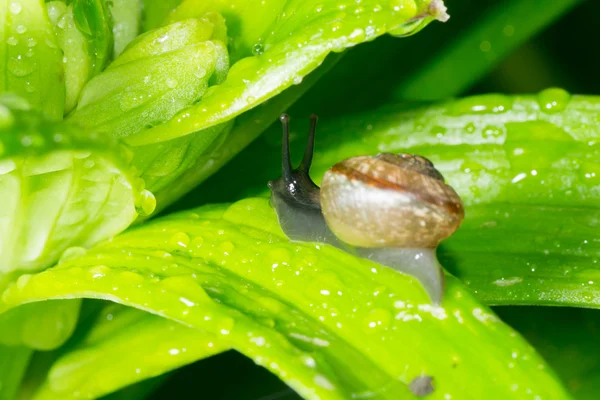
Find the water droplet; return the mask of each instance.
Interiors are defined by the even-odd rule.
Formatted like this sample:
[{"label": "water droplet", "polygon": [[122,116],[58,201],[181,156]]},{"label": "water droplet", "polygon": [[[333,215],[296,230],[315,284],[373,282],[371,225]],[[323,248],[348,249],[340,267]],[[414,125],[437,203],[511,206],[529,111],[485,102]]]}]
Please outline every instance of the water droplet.
[{"label": "water droplet", "polygon": [[9,7],[10,12],[15,15],[18,15],[22,10],[22,5],[18,2],[12,2]]},{"label": "water droplet", "polygon": [[109,272],[110,274],[110,270],[107,266],[103,265],[99,265],[89,269],[89,273],[91,274],[93,279],[97,279],[105,277]]},{"label": "water droplet", "polygon": [[301,83],[303,79],[302,76],[297,76],[293,78],[293,84],[296,85],[300,84]]},{"label": "water droplet", "polygon": [[335,388],[334,384],[329,381],[325,376],[318,374],[314,377],[314,382],[319,386],[328,390],[331,391],[335,390]]},{"label": "water droplet", "polygon": [[433,133],[436,137],[440,138],[444,136],[446,134],[447,130],[445,127],[441,126],[434,126],[430,131],[432,135]]},{"label": "water droplet", "polygon": [[368,316],[364,320],[365,325],[364,327],[367,332],[372,332],[377,330],[386,328],[390,323],[392,316],[390,312],[384,309],[376,308],[370,312]]},{"label": "water droplet", "polygon": [[67,24],[67,19],[65,18],[60,18],[60,19],[57,24],[57,27],[63,30],[64,30]]},{"label": "water droplet", "polygon": [[502,135],[502,131],[500,128],[490,125],[484,128],[482,135],[484,138],[497,137],[501,136]]},{"label": "water droplet", "polygon": [[34,64],[26,60],[20,55],[16,57],[10,57],[8,61],[8,68],[10,72],[16,76],[21,77],[29,75],[35,70]]},{"label": "water droplet", "polygon": [[540,92],[538,95],[538,103],[542,111],[549,114],[556,113],[564,110],[568,106],[571,97],[569,93],[563,89],[557,88],[550,88]]},{"label": "water droplet", "polygon": [[65,250],[62,254],[59,259],[59,263],[63,263],[67,262],[84,255],[88,252],[87,251],[86,249],[82,247],[70,247]]},{"label": "water droplet", "polygon": [[24,34],[27,30],[26,26],[22,25],[18,25],[16,28],[16,32],[20,34]]},{"label": "water droplet", "polygon": [[18,39],[13,36],[10,36],[6,41],[8,45],[12,46],[16,46],[18,43]]},{"label": "water droplet", "polygon": [[140,192],[137,200],[136,209],[137,213],[142,216],[147,216],[151,214],[155,211],[156,205],[156,199],[152,193],[145,189]]},{"label": "water droplet", "polygon": [[145,278],[140,274],[135,272],[129,271],[124,271],[119,274],[119,275],[123,280],[130,284],[140,284],[144,282]]},{"label": "water droplet", "polygon": [[282,248],[275,248],[271,250],[267,253],[268,262],[272,264],[289,264],[291,259],[291,253],[286,248],[280,247]]},{"label": "water droplet", "polygon": [[25,88],[26,92],[31,93],[35,92],[35,88],[32,84],[32,83],[28,81],[26,82],[26,86]]},{"label": "water droplet", "polygon": [[280,314],[286,310],[286,306],[279,301],[271,297],[260,297],[257,301],[263,308],[274,315]]},{"label": "water droplet", "polygon": [[479,163],[475,161],[464,161],[460,166],[460,170],[469,174],[470,173],[479,172],[484,169],[485,169],[485,167]]},{"label": "water droplet", "polygon": [[37,40],[35,38],[31,37],[27,39],[27,46],[31,48],[31,47],[35,47],[37,43]]},{"label": "water droplet", "polygon": [[253,54],[258,56],[259,55],[263,54],[264,50],[264,46],[262,44],[258,43],[253,46],[252,51]]},{"label": "water droplet", "polygon": [[121,97],[119,104],[121,111],[126,112],[130,110],[143,104],[146,98],[144,94],[132,93],[124,93]]},{"label": "water droplet", "polygon": [[235,321],[233,318],[227,317],[223,317],[215,321],[215,324],[219,333],[223,335],[227,335],[231,332],[235,325]]},{"label": "water droplet", "polygon": [[469,122],[466,126],[465,124],[464,130],[465,132],[470,134],[474,132],[475,132],[476,128],[474,124],[471,122]]},{"label": "water droplet", "polygon": [[504,95],[494,94],[487,94],[485,95],[472,96],[457,101],[452,104],[449,110],[452,115],[458,115],[474,113],[478,114],[493,113],[501,113],[509,111],[512,107],[513,101],[510,97]]},{"label": "water droplet", "polygon": [[202,255],[201,250],[204,242],[204,238],[200,236],[196,236],[191,242],[188,247],[190,250],[193,257],[201,257]]},{"label": "water droplet", "polygon": [[23,274],[25,275],[21,275],[17,280],[16,285],[18,289],[22,290],[32,277],[32,275],[30,274]]},{"label": "water droplet", "polygon": [[195,72],[194,75],[196,78],[201,79],[206,76],[207,70],[201,67],[198,67]]},{"label": "water droplet", "polygon": [[173,79],[167,79],[165,83],[168,88],[173,89],[177,87],[178,83],[178,81]]},{"label": "water droplet", "polygon": [[353,31],[348,37],[349,42],[353,44],[357,44],[362,42],[365,40],[366,36],[365,31],[362,29],[358,28],[354,30]]},{"label": "water droplet", "polygon": [[186,249],[189,243],[190,239],[188,235],[186,233],[182,232],[177,232],[169,238],[167,245],[169,249],[173,251]]}]

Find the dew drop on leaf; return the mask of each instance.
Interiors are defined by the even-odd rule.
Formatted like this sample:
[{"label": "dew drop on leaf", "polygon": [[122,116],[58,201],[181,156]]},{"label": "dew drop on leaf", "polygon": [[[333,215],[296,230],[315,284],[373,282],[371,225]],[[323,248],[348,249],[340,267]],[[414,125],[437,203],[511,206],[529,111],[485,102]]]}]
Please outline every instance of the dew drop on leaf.
[{"label": "dew drop on leaf", "polygon": [[500,137],[502,134],[502,130],[498,127],[490,125],[484,128],[482,135],[485,138],[496,137]]},{"label": "dew drop on leaf", "polygon": [[147,216],[151,214],[155,210],[156,206],[156,199],[150,190],[145,189],[140,192],[137,200],[136,209],[137,213],[142,216]]},{"label": "dew drop on leaf", "polygon": [[19,56],[9,58],[8,63],[8,68],[11,73],[16,76],[21,77],[29,75],[35,70],[35,66],[30,62],[26,61],[22,55],[17,55]]},{"label": "dew drop on leaf", "polygon": [[16,287],[20,290],[22,290],[29,281],[31,279],[32,275],[30,274],[23,274],[17,279],[16,283]]},{"label": "dew drop on leaf", "polygon": [[466,126],[465,124],[464,130],[465,132],[470,134],[475,132],[476,128],[474,124],[471,122],[469,122]]},{"label": "dew drop on leaf", "polygon": [[87,251],[85,248],[81,247],[70,247],[65,250],[60,257],[59,262],[60,263],[58,264],[67,262],[79,257],[85,255]]},{"label": "dew drop on leaf", "polygon": [[564,110],[570,102],[571,96],[568,92],[563,89],[557,88],[549,88],[542,91],[538,94],[538,103],[541,111],[550,114],[560,112]]},{"label": "dew drop on leaf", "polygon": [[277,263],[278,264],[289,264],[291,257],[291,253],[286,249],[282,247],[278,247],[271,250],[267,253],[268,262],[271,264]]},{"label": "dew drop on leaf", "polygon": [[103,265],[99,265],[93,267],[89,269],[89,273],[90,273],[93,279],[97,279],[105,277],[110,271],[110,270],[107,266]]},{"label": "dew drop on leaf", "polygon": [[178,84],[177,80],[171,79],[167,79],[165,83],[168,88],[172,89],[176,88]]},{"label": "dew drop on leaf", "polygon": [[227,335],[230,334],[235,325],[235,321],[233,318],[227,317],[216,319],[215,324],[219,333],[223,335]]},{"label": "dew drop on leaf", "polygon": [[14,15],[18,15],[22,10],[22,6],[19,2],[15,1],[14,1],[10,4],[9,8],[10,12]]},{"label": "dew drop on leaf", "polygon": [[193,257],[200,257],[202,256],[201,249],[204,243],[204,238],[200,236],[195,236],[192,240],[188,247]]},{"label": "dew drop on leaf", "polygon": [[277,314],[285,311],[285,307],[280,301],[275,299],[271,297],[265,297],[260,297],[257,301],[260,305],[262,307],[269,312],[275,314]]},{"label": "dew drop on leaf", "polygon": [[231,241],[224,241],[226,242],[222,242],[219,246],[219,250],[226,256],[230,255],[233,250],[234,250],[235,246]]},{"label": "dew drop on leaf", "polygon": [[255,55],[259,55],[263,54],[264,50],[264,46],[262,44],[258,43],[254,45],[252,49],[252,53]]},{"label": "dew drop on leaf", "polygon": [[186,249],[190,241],[189,237],[186,233],[182,232],[177,232],[170,237],[167,244],[169,250],[175,251],[176,250],[181,250]]},{"label": "dew drop on leaf", "polygon": [[364,320],[364,329],[368,332],[372,332],[387,328],[389,325],[392,318],[391,313],[387,310],[381,308],[377,308],[372,310]]}]

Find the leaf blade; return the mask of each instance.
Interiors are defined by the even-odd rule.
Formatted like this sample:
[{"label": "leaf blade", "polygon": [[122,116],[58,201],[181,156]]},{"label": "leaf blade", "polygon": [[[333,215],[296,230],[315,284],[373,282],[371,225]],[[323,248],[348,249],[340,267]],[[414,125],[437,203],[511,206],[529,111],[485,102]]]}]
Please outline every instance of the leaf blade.
[{"label": "leaf blade", "polygon": [[[569,398],[531,348],[470,295],[455,279],[449,278],[444,310],[431,308],[424,290],[411,278],[328,247],[291,243],[284,237],[266,200],[250,199],[230,206],[211,207],[177,215],[136,228],[74,260],[28,278],[18,286],[13,285],[2,294],[3,308],[46,297],[59,298],[86,296],[103,298],[142,308],[218,335],[224,341],[274,372],[305,397],[320,395],[336,398],[374,391],[384,399],[409,395],[408,382],[424,373],[436,378],[436,397],[451,394],[490,395],[489,383],[475,384],[471,378],[474,370],[488,369],[497,380],[494,392],[500,399],[530,387],[534,392]],[[344,354],[361,355],[361,364],[370,367],[353,371]],[[49,281],[61,281],[64,285],[47,290]],[[481,360],[482,351],[494,356]],[[435,346],[427,337],[435,334]],[[475,331],[479,340],[468,339]],[[512,384],[521,381],[520,389]],[[462,368],[452,367],[456,361]],[[380,371],[370,365],[379,365]]]}]

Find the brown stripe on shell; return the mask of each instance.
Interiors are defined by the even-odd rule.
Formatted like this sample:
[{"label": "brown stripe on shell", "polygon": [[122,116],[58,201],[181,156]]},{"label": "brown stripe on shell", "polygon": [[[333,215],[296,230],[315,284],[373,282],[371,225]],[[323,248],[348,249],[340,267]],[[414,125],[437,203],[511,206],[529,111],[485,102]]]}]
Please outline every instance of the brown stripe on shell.
[{"label": "brown stripe on shell", "polygon": [[[352,181],[357,181],[374,187],[409,193],[418,200],[444,208],[448,213],[464,215],[464,208],[460,198],[453,188],[444,183],[442,175],[434,169],[441,179],[435,177],[430,173],[423,173],[413,168],[403,168],[402,159],[391,162],[387,159],[390,155],[399,158],[413,155],[403,155],[399,156],[388,154],[384,157],[379,156],[373,157],[364,156],[347,159],[336,164],[331,168],[331,172],[342,174]],[[442,192],[436,193],[436,188]]]}]

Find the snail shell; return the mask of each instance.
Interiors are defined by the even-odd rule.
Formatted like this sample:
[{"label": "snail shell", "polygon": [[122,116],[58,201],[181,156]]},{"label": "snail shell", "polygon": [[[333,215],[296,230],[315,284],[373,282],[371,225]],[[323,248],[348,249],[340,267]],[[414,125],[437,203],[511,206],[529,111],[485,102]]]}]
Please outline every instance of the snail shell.
[{"label": "snail shell", "polygon": [[433,248],[457,230],[464,217],[464,209],[462,201],[453,188],[444,183],[444,179],[429,160],[423,157],[409,154],[394,154],[385,153],[375,156],[364,156],[347,159],[336,164],[327,171],[322,182],[320,194],[321,209],[327,224],[339,239],[353,246],[370,248],[381,247],[424,248]]}]

